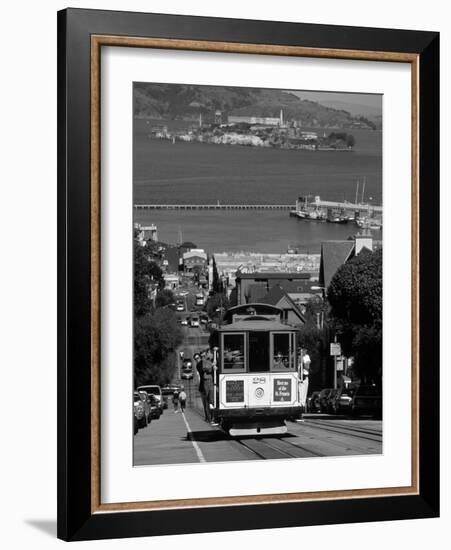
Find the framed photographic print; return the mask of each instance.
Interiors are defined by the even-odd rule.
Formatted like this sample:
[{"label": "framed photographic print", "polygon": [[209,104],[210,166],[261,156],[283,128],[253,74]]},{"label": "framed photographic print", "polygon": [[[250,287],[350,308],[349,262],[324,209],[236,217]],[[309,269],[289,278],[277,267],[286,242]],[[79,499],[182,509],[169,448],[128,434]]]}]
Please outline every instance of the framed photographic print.
[{"label": "framed photographic print", "polygon": [[439,515],[438,363],[438,97],[439,35],[428,32],[70,9],[58,13],[59,127],[59,210],[58,537],[75,540],[431,517]]}]

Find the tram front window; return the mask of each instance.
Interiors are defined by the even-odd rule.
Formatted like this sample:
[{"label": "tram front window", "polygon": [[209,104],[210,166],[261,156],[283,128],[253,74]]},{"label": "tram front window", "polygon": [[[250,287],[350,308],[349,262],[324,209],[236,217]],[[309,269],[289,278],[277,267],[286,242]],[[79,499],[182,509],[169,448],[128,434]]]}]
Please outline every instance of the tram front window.
[{"label": "tram front window", "polygon": [[277,334],[273,334],[273,353],[272,370],[280,371],[289,370],[293,368],[293,360],[291,346],[290,347],[291,334],[287,333],[283,333]]},{"label": "tram front window", "polygon": [[245,371],[245,338],[244,334],[223,334],[223,371]]},{"label": "tram front window", "polygon": [[249,332],[249,372],[265,372],[269,371],[269,333],[265,332]]}]

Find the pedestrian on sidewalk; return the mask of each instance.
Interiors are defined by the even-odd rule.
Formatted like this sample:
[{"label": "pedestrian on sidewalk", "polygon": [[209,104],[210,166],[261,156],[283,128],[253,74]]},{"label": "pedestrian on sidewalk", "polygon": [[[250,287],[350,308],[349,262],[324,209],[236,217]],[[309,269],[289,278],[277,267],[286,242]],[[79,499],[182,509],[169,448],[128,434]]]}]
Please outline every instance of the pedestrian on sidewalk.
[{"label": "pedestrian on sidewalk", "polygon": [[174,413],[176,414],[178,413],[179,397],[179,393],[176,389],[173,394],[172,401],[173,401]]},{"label": "pedestrian on sidewalk", "polygon": [[185,390],[184,392],[184,387],[182,384],[181,389],[179,396],[180,408],[182,413],[184,412],[186,405],[186,400],[187,396]]}]

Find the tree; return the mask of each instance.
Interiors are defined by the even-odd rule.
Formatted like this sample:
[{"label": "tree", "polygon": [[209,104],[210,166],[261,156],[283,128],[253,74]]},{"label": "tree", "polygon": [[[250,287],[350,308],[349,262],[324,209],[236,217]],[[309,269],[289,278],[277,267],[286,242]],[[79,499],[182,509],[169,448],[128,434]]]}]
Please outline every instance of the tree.
[{"label": "tree", "polygon": [[365,382],[380,382],[382,359],[382,250],[371,252],[365,249],[360,254],[342,266],[333,277],[327,292],[334,327],[339,336],[344,354],[348,356],[354,356],[354,370]]},{"label": "tree", "polygon": [[315,296],[308,300],[304,314],[305,324],[300,328],[298,340],[299,345],[307,351],[311,359],[310,370],[310,381],[309,388],[313,390],[325,387],[329,382],[328,378],[330,370],[328,366],[329,357],[328,352],[328,346],[330,339],[330,332],[328,322],[328,313],[329,307],[328,303],[319,296]]},{"label": "tree", "polygon": [[347,134],[346,143],[349,148],[350,148],[354,147],[355,143],[355,139],[353,135],[349,134],[348,136]]},{"label": "tree", "polygon": [[178,325],[175,313],[167,308],[160,308],[151,313],[135,319],[134,334],[134,374],[135,386],[148,383],[163,384],[170,382],[173,377],[176,366],[176,348],[183,342],[183,335]]},{"label": "tree", "polygon": [[214,293],[221,293],[223,290],[222,286],[222,282],[220,281],[216,263],[214,256],[212,258],[212,288]]},{"label": "tree", "polygon": [[169,289],[163,289],[158,292],[156,296],[155,304],[156,308],[159,308],[172,305],[175,305],[175,297],[173,292]]},{"label": "tree", "polygon": [[229,302],[227,296],[223,293],[216,293],[208,298],[206,305],[206,310],[209,317],[216,322],[220,320],[225,311],[229,308]]},{"label": "tree", "polygon": [[134,308],[135,316],[142,316],[148,314],[152,308],[152,302],[150,296],[150,291],[153,287],[162,288],[164,285],[164,279],[163,274],[158,264],[151,260],[146,250],[136,239],[134,242]]}]

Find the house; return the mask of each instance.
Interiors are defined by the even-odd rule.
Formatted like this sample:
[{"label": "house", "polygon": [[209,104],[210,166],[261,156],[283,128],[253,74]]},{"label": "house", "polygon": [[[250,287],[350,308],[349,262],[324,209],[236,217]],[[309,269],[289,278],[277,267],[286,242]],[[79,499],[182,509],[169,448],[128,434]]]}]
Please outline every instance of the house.
[{"label": "house", "polygon": [[373,239],[370,232],[364,230],[360,233],[346,240],[336,240],[324,241],[321,246],[319,284],[325,292],[329,286],[332,279],[335,274],[340,267],[352,258],[360,253],[364,249],[373,251]]},{"label": "house", "polygon": [[207,265],[207,255],[203,249],[192,249],[184,253],[183,254],[183,265],[185,271],[191,271],[199,267],[202,271]]},{"label": "house", "polygon": [[280,286],[277,285],[272,287],[270,291],[266,295],[261,298],[260,303],[266,304],[274,306],[278,308],[282,311],[281,316],[282,323],[283,322],[293,326],[302,326],[305,322],[305,318],[299,306],[294,301]]},{"label": "house", "polygon": [[166,273],[163,275],[165,284],[165,289],[173,290],[177,290],[180,282],[177,273]]},{"label": "house", "polygon": [[238,304],[261,302],[261,300],[273,287],[278,286],[287,294],[294,293],[307,293],[311,291],[313,287],[317,286],[318,282],[311,278],[310,273],[296,272],[255,272],[253,273],[238,273],[236,277],[237,299]]}]

